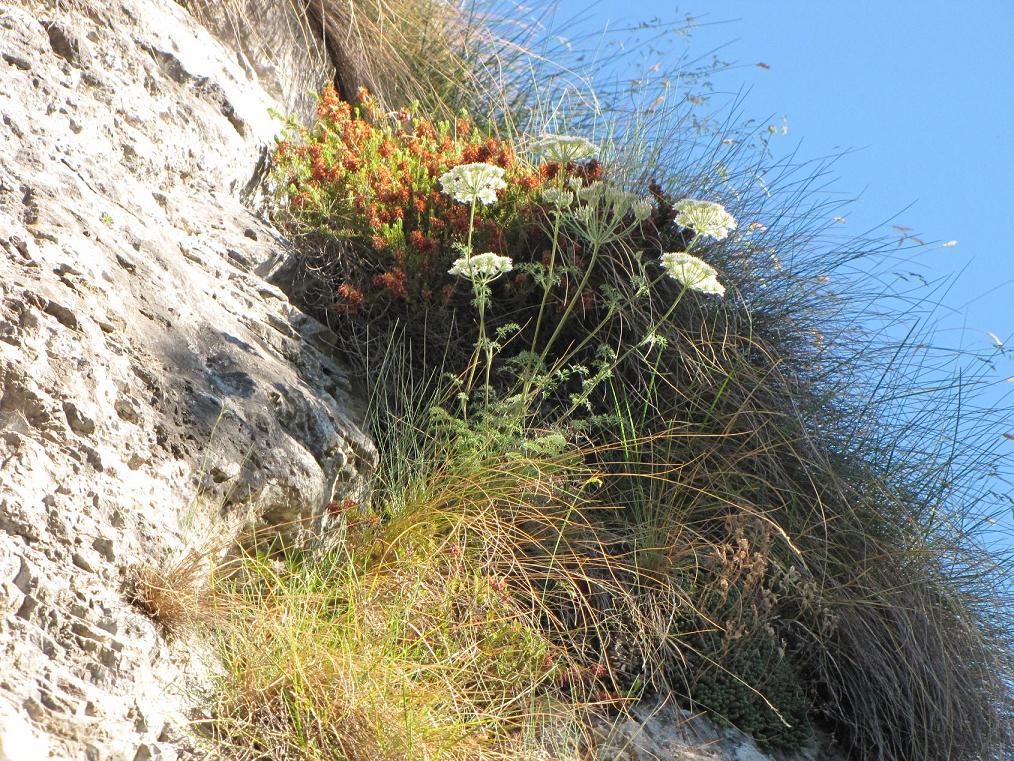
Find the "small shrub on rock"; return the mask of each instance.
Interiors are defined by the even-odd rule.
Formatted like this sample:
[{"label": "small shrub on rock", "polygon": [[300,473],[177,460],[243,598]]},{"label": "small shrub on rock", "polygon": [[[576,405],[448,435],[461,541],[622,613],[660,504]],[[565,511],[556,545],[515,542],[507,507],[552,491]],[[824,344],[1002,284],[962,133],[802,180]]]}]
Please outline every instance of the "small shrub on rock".
[{"label": "small shrub on rock", "polygon": [[[343,101],[330,85],[319,98],[316,123],[308,129],[294,125],[276,150],[276,168],[288,200],[288,210],[306,232],[314,232],[333,244],[350,247],[345,255],[329,250],[319,260],[321,282],[335,298],[331,309],[349,318],[370,319],[390,309],[405,317],[422,308],[450,303],[456,282],[446,274],[454,258],[454,244],[470,236],[476,249],[506,251],[533,221],[537,208],[535,201],[546,178],[518,157],[512,143],[482,134],[464,114],[454,122],[435,122],[407,108],[394,113],[381,113],[375,98],[361,90],[358,106]],[[455,167],[482,162],[502,169],[506,186],[497,203],[469,208],[441,191],[439,178]]]}]

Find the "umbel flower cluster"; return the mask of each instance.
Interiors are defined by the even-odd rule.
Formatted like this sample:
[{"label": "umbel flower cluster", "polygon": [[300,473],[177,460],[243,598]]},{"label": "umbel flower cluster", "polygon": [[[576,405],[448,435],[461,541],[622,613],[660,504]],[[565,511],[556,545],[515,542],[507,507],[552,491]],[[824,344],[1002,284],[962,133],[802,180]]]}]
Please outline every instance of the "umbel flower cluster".
[{"label": "umbel flower cluster", "polygon": [[463,277],[473,282],[491,282],[503,274],[510,272],[513,268],[513,260],[509,257],[495,254],[491,252],[481,254],[459,257],[449,270],[449,274]]},{"label": "umbel flower cluster", "polygon": [[683,226],[692,229],[697,235],[709,237],[719,240],[725,239],[737,226],[736,220],[722,205],[714,202],[686,198],[681,200],[674,204],[674,208],[678,215],[677,222]]},{"label": "umbel flower cluster", "polygon": [[455,167],[442,175],[439,180],[444,193],[449,195],[458,202],[468,204],[479,202],[486,205],[494,204],[497,199],[497,191],[507,188],[504,180],[505,170],[501,167],[479,162],[461,165]]},{"label": "umbel flower cluster", "polygon": [[687,288],[695,290],[702,293],[723,296],[726,288],[719,282],[717,271],[701,259],[685,252],[664,253],[661,257],[660,263],[668,275]]}]

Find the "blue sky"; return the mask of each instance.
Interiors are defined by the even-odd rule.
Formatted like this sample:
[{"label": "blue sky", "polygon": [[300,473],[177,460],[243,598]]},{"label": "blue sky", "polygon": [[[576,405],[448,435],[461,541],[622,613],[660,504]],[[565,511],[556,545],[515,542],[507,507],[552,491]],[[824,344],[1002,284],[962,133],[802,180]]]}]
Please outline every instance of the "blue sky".
[{"label": "blue sky", "polygon": [[[998,339],[1014,349],[1014,247],[1008,225],[1014,214],[1014,49],[1009,37],[1014,28],[1014,0],[976,0],[966,3],[913,0],[837,3],[812,0],[710,0],[679,5],[659,0],[602,0],[597,3],[562,0],[556,19],[559,33],[574,33],[653,17],[677,20],[690,13],[699,23],[688,42],[692,52],[703,54],[715,49],[721,59],[741,64],[715,78],[719,91],[746,91],[743,113],[781,126],[784,115],[789,132],[771,140],[776,156],[798,148],[802,159],[853,150],[835,164],[839,190],[859,197],[847,216],[846,230],[859,234],[884,222],[912,228],[911,234],[938,244],[912,251],[912,261],[930,280],[960,274],[944,299],[947,308],[940,314],[938,343],[988,351]],[[985,396],[989,402],[1012,413],[1014,353],[996,358],[995,387]],[[581,24],[563,29],[559,22],[580,15]],[[1014,458],[1014,442],[1007,443]]]}]

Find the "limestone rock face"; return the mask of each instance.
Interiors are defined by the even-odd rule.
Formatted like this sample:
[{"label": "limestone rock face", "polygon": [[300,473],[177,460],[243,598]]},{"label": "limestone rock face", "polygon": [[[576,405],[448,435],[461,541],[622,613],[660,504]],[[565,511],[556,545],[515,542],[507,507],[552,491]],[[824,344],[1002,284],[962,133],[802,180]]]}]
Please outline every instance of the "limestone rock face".
[{"label": "limestone rock face", "polygon": [[373,447],[359,430],[346,377],[328,357],[328,330],[296,308],[273,281],[287,254],[276,230],[242,206],[241,196],[254,187],[278,125],[267,109],[282,109],[228,50],[171,0],[64,0],[51,6],[0,4],[0,759],[164,759],[201,757],[181,726],[201,682],[205,663],[192,643],[170,644],[127,599],[128,577],[141,561],[158,562],[188,547],[225,546],[244,527],[258,526],[260,536],[321,530],[321,516],[334,491],[354,483],[372,466]]},{"label": "limestone rock face", "polygon": [[647,703],[634,707],[628,716],[601,728],[598,733],[600,737],[596,749],[597,758],[612,761],[841,761],[837,753],[830,750],[830,744],[825,740],[806,749],[790,754],[762,752],[751,738],[733,728],[723,728],[700,716],[663,702],[654,704]]}]

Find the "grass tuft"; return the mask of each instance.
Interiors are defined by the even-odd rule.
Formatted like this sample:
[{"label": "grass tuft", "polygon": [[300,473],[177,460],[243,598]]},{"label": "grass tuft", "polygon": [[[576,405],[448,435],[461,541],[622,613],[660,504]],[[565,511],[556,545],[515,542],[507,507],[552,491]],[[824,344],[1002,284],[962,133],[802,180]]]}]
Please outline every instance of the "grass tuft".
[{"label": "grass tuft", "polygon": [[206,559],[202,554],[191,550],[161,564],[142,563],[134,569],[128,582],[128,600],[153,621],[168,640],[195,633],[199,624],[207,622],[207,599],[203,589],[206,582]]}]

